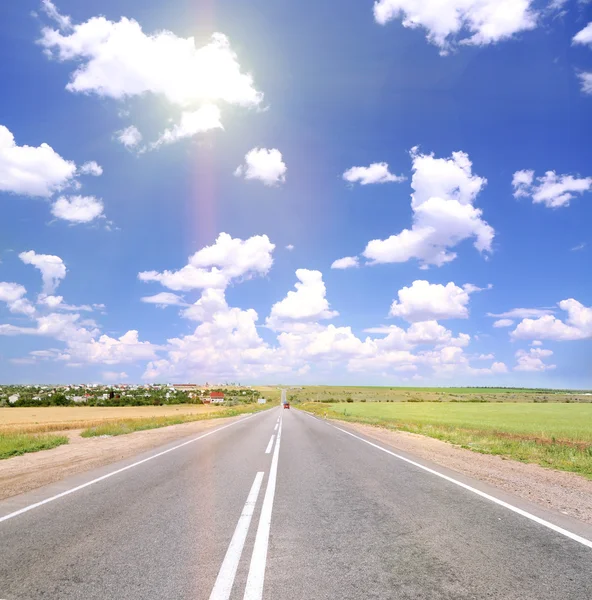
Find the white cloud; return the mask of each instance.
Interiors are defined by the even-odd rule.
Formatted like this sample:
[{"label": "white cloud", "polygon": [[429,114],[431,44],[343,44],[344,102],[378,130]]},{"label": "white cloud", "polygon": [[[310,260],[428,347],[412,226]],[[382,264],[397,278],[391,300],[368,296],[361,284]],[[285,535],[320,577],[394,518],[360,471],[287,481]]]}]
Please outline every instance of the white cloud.
[{"label": "white cloud", "polygon": [[553,352],[550,350],[539,348],[530,348],[528,351],[524,350],[518,350],[516,353],[517,363],[514,369],[515,371],[532,372],[541,372],[547,370],[552,370],[556,368],[556,365],[543,363],[543,359],[552,356]]},{"label": "white cloud", "polygon": [[508,369],[504,362],[494,362],[491,367],[491,369],[492,373],[496,374],[500,374],[507,373]]},{"label": "white cloud", "polygon": [[399,182],[404,181],[407,177],[395,175],[389,172],[388,163],[383,162],[379,163],[373,163],[366,167],[352,167],[343,173],[343,179],[351,183],[359,183],[363,185],[392,182]]},{"label": "white cloud", "polygon": [[236,308],[229,308],[225,301],[223,291],[219,290],[205,290],[200,301],[187,310],[193,313],[187,317],[201,321],[192,334],[183,337],[168,339],[167,358],[152,361],[148,364],[143,377],[149,380],[164,378],[171,379],[187,377],[191,373],[199,372],[205,379],[215,379],[245,377],[251,378],[291,370],[289,366],[282,364],[277,355],[258,335],[256,325],[258,315],[253,309],[243,310]]},{"label": "white cloud", "polygon": [[100,333],[97,328],[87,329],[80,320],[80,314],[69,314],[52,313],[35,317],[36,327],[23,327],[6,324],[0,325],[0,335],[27,335],[49,337],[64,342],[66,346],[64,350],[51,358],[73,364],[116,364],[121,363],[152,360],[157,358],[156,352],[160,347],[147,342],[140,342],[138,338],[138,332],[134,330],[130,331],[118,338],[102,335],[97,339]]},{"label": "white cloud", "polygon": [[57,218],[65,220],[74,223],[88,223],[99,217],[103,216],[104,205],[101,200],[91,196],[81,196],[77,195],[68,197],[62,196],[57,199],[52,205],[51,212]]},{"label": "white cloud", "polygon": [[532,317],[538,317],[546,315],[553,314],[554,310],[546,308],[517,308],[501,313],[487,313],[487,317],[514,319],[520,319]]},{"label": "white cloud", "polygon": [[415,280],[410,287],[403,287],[398,293],[399,300],[394,300],[390,310],[390,316],[400,317],[410,322],[427,321],[431,320],[455,318],[469,318],[468,304],[470,293],[480,289],[469,284],[461,288],[450,282],[445,286],[441,284],[432,284],[424,280]]},{"label": "white cloud", "polygon": [[116,134],[118,141],[128,148],[132,148],[135,147],[142,141],[143,137],[140,131],[135,127],[135,126],[131,125],[115,133]]},{"label": "white cloud", "polygon": [[220,119],[221,115],[220,110],[217,106],[210,104],[206,104],[193,111],[183,111],[181,114],[180,122],[171,129],[166,129],[162,134],[158,140],[151,145],[153,149],[165,144],[173,143],[181,139],[189,137],[214,129],[224,129]]},{"label": "white cloud", "polygon": [[111,382],[120,382],[123,380],[128,379],[128,375],[124,372],[110,371],[105,371],[102,373],[104,381]]},{"label": "white cloud", "polygon": [[90,312],[94,309],[88,305],[71,305],[64,303],[62,296],[40,294],[37,299],[37,305],[48,307],[52,311],[58,310],[73,311],[86,311]]},{"label": "white cloud", "polygon": [[357,257],[344,257],[334,261],[331,266],[332,269],[346,269],[359,266],[359,261]]},{"label": "white cloud", "polygon": [[69,16],[65,16],[60,14],[55,6],[51,0],[41,0],[42,4],[42,10],[46,13],[48,17],[55,21],[58,25],[60,29],[67,30],[71,28],[71,20]]},{"label": "white cloud", "polygon": [[581,242],[583,243],[578,244],[570,249],[572,251],[578,251],[583,250],[586,246],[587,245],[586,242]]},{"label": "white cloud", "polygon": [[574,36],[572,40],[573,44],[592,45],[592,21],[586,25],[586,27],[581,30]]},{"label": "white cloud", "polygon": [[84,175],[98,176],[102,175],[103,171],[102,167],[95,161],[87,161],[80,167],[79,172]]},{"label": "white cloud", "polygon": [[494,328],[503,328],[512,326],[514,323],[514,321],[510,319],[499,319],[494,322],[493,325]]},{"label": "white cloud", "polygon": [[374,17],[377,23],[383,25],[394,19],[401,19],[403,27],[412,28],[423,27],[427,32],[427,38],[429,42],[439,47],[441,54],[446,54],[459,44],[474,45],[483,45],[492,44],[512,37],[519,32],[534,29],[537,25],[538,14],[533,8],[534,1],[529,0],[378,0],[374,4]]},{"label": "white cloud", "polygon": [[142,297],[141,301],[145,303],[155,304],[159,306],[166,306],[170,305],[181,306],[185,306],[187,305],[183,298],[179,295],[168,292],[163,292],[150,296]]},{"label": "white cloud", "polygon": [[47,144],[43,143],[37,147],[24,145],[20,146],[16,145],[13,134],[4,126],[0,124],[0,192],[7,192],[22,195],[41,197],[49,197],[54,193],[64,188],[72,182],[76,172],[76,166],[74,162],[64,159]]},{"label": "white cloud", "polygon": [[256,107],[263,101],[263,94],[255,89],[252,76],[241,72],[241,67],[227,37],[220,33],[213,34],[210,43],[200,48],[196,48],[194,38],[180,38],[170,31],[162,30],[153,34],[146,34],[135,20],[123,17],[116,23],[101,17],[93,17],[87,21],[73,26],[73,31],[66,35],[49,28],[44,28],[39,43],[62,61],[74,60],[82,62],[73,73],[71,81],[67,86],[68,91],[90,93],[120,99],[147,93],[162,95],[171,103],[183,107],[198,103],[217,101],[248,107]]},{"label": "white cloud", "polygon": [[[39,42],[47,54],[61,61],[75,61],[77,65],[65,89],[77,93],[91,93],[119,100],[150,94],[165,98],[169,103],[186,112],[178,129],[172,130],[166,141],[187,137],[191,129],[195,130],[195,111],[207,105],[220,103],[248,108],[258,108],[263,100],[263,94],[256,89],[252,75],[243,71],[227,37],[221,33],[214,33],[206,45],[197,48],[194,37],[182,38],[165,29],[151,34],[145,33],[137,21],[124,17],[115,23],[101,16],[74,25],[66,32],[44,27]],[[137,144],[137,133],[128,129],[127,133],[120,132],[120,141],[130,147]]]},{"label": "white cloud", "polygon": [[582,194],[592,188],[592,177],[580,178],[569,175],[558,175],[553,171],[547,171],[544,176],[536,178],[535,184],[534,171],[517,171],[513,177],[514,197],[531,197],[534,203],[541,203],[550,208],[554,208],[568,206],[575,193]]},{"label": "white cloud", "polygon": [[543,342],[539,340],[534,340],[531,342],[531,346],[535,347],[544,345],[543,344]]},{"label": "white cloud", "polygon": [[228,233],[221,233],[214,244],[203,248],[189,258],[189,264],[178,271],[165,271],[161,273],[154,271],[140,272],[138,276],[140,280],[148,282],[152,281],[159,282],[165,287],[175,291],[212,288],[224,289],[234,279],[247,279],[259,275],[267,275],[273,263],[272,253],[275,247],[266,235],[254,236],[245,240],[233,238]]},{"label": "white cloud", "polygon": [[285,249],[289,251],[293,251],[294,249],[294,245],[290,244],[289,243],[286,247],[285,245]]},{"label": "white cloud", "polygon": [[492,360],[496,357],[492,354],[481,354],[475,358],[478,360]]},{"label": "white cloud", "polygon": [[16,283],[6,282],[0,282],[0,302],[3,302],[7,304],[9,310],[13,313],[20,313],[28,315],[32,315],[35,313],[35,309],[29,301],[25,298],[26,290],[22,285]]},{"label": "white cloud", "polygon": [[471,173],[472,164],[465,152],[454,152],[449,159],[437,159],[432,155],[421,155],[415,147],[411,152],[414,172],[411,185],[414,191],[412,195],[413,224],[411,229],[405,229],[400,233],[383,240],[376,239],[369,242],[362,255],[374,263],[400,263],[415,258],[421,261],[423,267],[430,265],[440,266],[455,259],[457,254],[448,250],[466,239],[475,238],[474,245],[480,252],[490,252],[495,231],[481,218],[482,212],[472,204],[487,181]]},{"label": "white cloud", "polygon": [[107,335],[101,335],[98,339],[82,340],[68,340],[67,350],[59,358],[68,362],[115,365],[113,364],[132,363],[139,361],[153,360],[157,358],[156,351],[160,348],[149,342],[139,342],[138,331],[132,330],[117,338],[113,338]]},{"label": "white cloud", "polygon": [[565,322],[552,315],[545,315],[535,319],[524,318],[510,335],[515,339],[528,339],[566,341],[588,339],[592,338],[592,307],[586,307],[574,299],[569,299],[559,302],[559,307],[568,314]]},{"label": "white cloud", "polygon": [[290,329],[292,325],[300,323],[309,323],[331,318],[338,316],[338,312],[329,309],[329,303],[326,298],[326,288],[322,278],[322,272],[304,269],[297,269],[296,274],[299,281],[295,284],[296,290],[288,292],[286,297],[272,306],[271,312],[266,322],[267,327],[277,330]]},{"label": "white cloud", "polygon": [[283,161],[281,152],[276,149],[252,148],[245,156],[245,162],[235,170],[234,175],[238,177],[242,176],[246,179],[256,179],[261,181],[268,186],[274,186],[285,182],[285,175],[287,168]]},{"label": "white cloud", "polygon": [[53,293],[61,281],[66,275],[66,268],[61,258],[57,256],[53,255],[36,254],[33,250],[20,253],[19,257],[24,264],[29,264],[37,268],[41,273],[43,284],[43,293],[48,295]]},{"label": "white cloud", "polygon": [[581,84],[581,89],[583,93],[587,94],[592,95],[592,72],[582,72],[578,74]]}]

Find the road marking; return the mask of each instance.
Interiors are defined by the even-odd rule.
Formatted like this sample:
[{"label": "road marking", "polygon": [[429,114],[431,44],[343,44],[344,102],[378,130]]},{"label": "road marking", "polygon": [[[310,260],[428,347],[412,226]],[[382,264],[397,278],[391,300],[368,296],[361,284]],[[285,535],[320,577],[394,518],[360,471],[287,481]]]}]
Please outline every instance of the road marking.
[{"label": "road marking", "polygon": [[264,472],[258,472],[253,483],[235,530],[212,591],[210,596],[210,600],[229,600],[241,556],[262,483]]},{"label": "road marking", "polygon": [[261,600],[263,593],[263,589],[270,530],[271,520],[276,484],[282,424],[281,419],[270,470],[264,499],[253,549],[247,581],[243,600]]},{"label": "road marking", "polygon": [[255,415],[251,414],[239,420],[182,443],[178,445],[126,466],[90,481],[43,500],[13,512],[0,518],[0,523],[20,515],[36,508],[54,501],[118,474],[135,467],[180,448],[242,422]]},{"label": "road marking", "polygon": [[476,494],[492,502],[510,510],[524,517],[571,539],[587,547],[592,548],[592,541],[577,535],[552,523],[488,494],[437,471],[386,449],[378,445],[337,426],[333,425],[331,426],[371,446],[438,477]]},{"label": "road marking", "polygon": [[274,431],[276,431],[278,427],[279,423],[280,422],[277,422],[274,427]]},{"label": "road marking", "polygon": [[275,437],[276,436],[272,434],[269,442],[267,447],[265,451],[265,454],[269,454],[271,451]]}]

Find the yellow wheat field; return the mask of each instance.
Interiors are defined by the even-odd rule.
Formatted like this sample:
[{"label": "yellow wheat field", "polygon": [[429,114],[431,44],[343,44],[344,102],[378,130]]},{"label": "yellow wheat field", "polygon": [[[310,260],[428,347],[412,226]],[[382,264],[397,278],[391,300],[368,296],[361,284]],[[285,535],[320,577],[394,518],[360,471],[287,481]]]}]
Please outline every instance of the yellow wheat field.
[{"label": "yellow wheat field", "polygon": [[115,420],[131,418],[167,416],[174,416],[188,414],[201,414],[223,410],[221,406],[187,404],[186,405],[152,406],[92,407],[20,407],[0,408],[0,433],[34,433],[93,427]]}]

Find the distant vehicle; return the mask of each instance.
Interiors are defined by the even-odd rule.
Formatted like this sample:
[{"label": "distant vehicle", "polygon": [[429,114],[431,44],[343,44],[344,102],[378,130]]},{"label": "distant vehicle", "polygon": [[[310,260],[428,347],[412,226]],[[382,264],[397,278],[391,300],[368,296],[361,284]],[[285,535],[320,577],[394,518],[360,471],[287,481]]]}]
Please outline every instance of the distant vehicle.
[{"label": "distant vehicle", "polygon": [[289,402],[286,402],[283,404],[283,408],[286,409],[290,409],[290,405]]}]

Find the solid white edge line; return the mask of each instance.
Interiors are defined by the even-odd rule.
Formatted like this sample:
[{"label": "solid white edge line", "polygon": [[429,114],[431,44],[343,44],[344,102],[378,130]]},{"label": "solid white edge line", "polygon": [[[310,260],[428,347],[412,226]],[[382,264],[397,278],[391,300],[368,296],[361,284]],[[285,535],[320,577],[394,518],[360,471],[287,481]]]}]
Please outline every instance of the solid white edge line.
[{"label": "solid white edge line", "polygon": [[281,419],[280,423],[270,469],[266,491],[262,506],[258,527],[254,544],[243,600],[261,600],[263,593],[263,589],[270,531],[272,511],[276,485],[282,425]]},{"label": "solid white edge line", "polygon": [[265,451],[265,454],[269,454],[271,451],[275,437],[275,436],[276,435],[272,434],[269,442],[267,447]]},{"label": "solid white edge line", "polygon": [[209,600],[229,600],[238,567],[258,497],[264,475],[264,472],[258,472],[253,483],[239,519],[219,572],[211,594]]},{"label": "solid white edge line", "polygon": [[90,481],[33,504],[8,514],[0,518],[0,523],[20,515],[43,505],[49,503],[66,496],[125,471],[173,451],[187,445],[242,422],[258,413],[254,413],[248,415],[244,418],[206,433],[183,443],[126,466]]},{"label": "solid white edge line", "polygon": [[378,445],[337,426],[331,425],[336,429],[353,437],[371,446],[399,459],[458,486],[520,515],[526,518],[592,549],[592,541],[571,532],[526,511],[459,481],[442,473],[388,450]]}]

